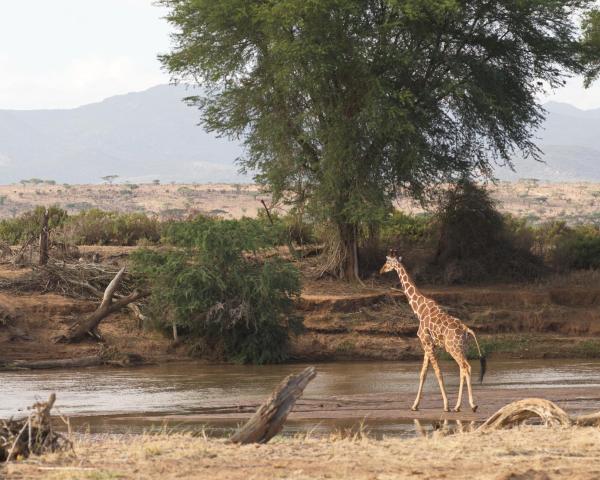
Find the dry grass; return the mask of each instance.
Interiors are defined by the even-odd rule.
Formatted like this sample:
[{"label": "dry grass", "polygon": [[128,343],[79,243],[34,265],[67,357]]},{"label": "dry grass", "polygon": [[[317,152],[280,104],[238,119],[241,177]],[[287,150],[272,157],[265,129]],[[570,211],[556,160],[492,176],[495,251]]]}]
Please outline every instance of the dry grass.
[{"label": "dry grass", "polygon": [[281,439],[267,445],[233,446],[216,440],[180,435],[83,437],[75,443],[76,455],[60,453],[9,465],[6,469],[7,479],[143,479],[208,478],[212,480],[284,478],[289,479],[337,479],[456,478],[502,479],[517,478],[600,478],[600,429],[586,428],[550,429],[528,427],[513,430],[486,434],[472,433],[444,437],[438,435],[410,440],[389,439],[377,441],[362,437],[318,439],[307,438]]},{"label": "dry grass", "polygon": [[[4,185],[0,186],[0,197],[4,198],[0,208],[0,218],[8,218],[32,209],[36,206],[56,204],[73,213],[93,207],[124,212],[138,211],[167,217],[195,212],[216,213],[229,217],[255,216],[257,211],[262,209],[260,199],[269,200],[269,196],[261,194],[257,185],[210,184],[206,185],[152,185],[148,184],[132,185],[119,184],[113,185]],[[501,211],[519,216],[529,216],[535,220],[563,219],[572,223],[598,221],[598,207],[600,203],[600,184],[580,182],[551,183],[545,182],[520,181],[516,182],[501,182],[491,188],[493,198],[498,201]],[[415,212],[421,211],[420,207],[404,197],[397,204],[402,210]]]}]

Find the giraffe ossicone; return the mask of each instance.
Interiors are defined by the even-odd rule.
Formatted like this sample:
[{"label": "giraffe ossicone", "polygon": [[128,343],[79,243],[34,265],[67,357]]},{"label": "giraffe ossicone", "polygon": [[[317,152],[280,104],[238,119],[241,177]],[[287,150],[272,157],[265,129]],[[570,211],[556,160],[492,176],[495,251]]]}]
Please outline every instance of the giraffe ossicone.
[{"label": "giraffe ossicone", "polygon": [[473,399],[471,381],[471,367],[466,357],[466,351],[470,335],[475,341],[480,359],[481,368],[480,373],[480,381],[482,383],[486,368],[486,358],[481,352],[475,333],[458,319],[448,314],[433,300],[423,295],[417,288],[401,261],[396,250],[390,250],[385,263],[381,269],[380,274],[396,270],[409,304],[419,320],[418,336],[424,352],[424,357],[417,395],[411,410],[418,410],[427,373],[430,363],[433,368],[439,384],[443,401],[444,411],[449,411],[448,400],[441,371],[439,367],[436,350],[442,348],[457,362],[460,370],[460,379],[458,397],[454,410],[458,412],[461,408],[464,382],[467,386],[469,403],[472,410],[476,411],[477,407]]}]

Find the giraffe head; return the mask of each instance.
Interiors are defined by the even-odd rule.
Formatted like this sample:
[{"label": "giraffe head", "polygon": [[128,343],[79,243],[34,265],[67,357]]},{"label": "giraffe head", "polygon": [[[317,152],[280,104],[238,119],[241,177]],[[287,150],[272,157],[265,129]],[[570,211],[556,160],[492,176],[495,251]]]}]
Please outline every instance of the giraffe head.
[{"label": "giraffe head", "polygon": [[386,261],[380,270],[380,274],[381,274],[395,270],[400,264],[402,258],[398,256],[398,253],[396,249],[391,249],[386,257]]}]

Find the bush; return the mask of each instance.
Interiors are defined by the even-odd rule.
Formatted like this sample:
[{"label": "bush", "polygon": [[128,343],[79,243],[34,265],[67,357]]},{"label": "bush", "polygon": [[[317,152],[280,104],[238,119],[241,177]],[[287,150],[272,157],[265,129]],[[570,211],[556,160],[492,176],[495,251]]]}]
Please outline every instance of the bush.
[{"label": "bush", "polygon": [[172,319],[185,333],[202,338],[205,344],[214,351],[223,352],[225,357],[243,363],[277,363],[287,359],[289,323],[288,317],[292,309],[293,298],[300,293],[299,273],[292,264],[277,258],[263,259],[259,252],[276,244],[276,235],[259,220],[226,220],[204,217],[199,217],[193,221],[172,223],[166,228],[163,242],[177,248],[159,251],[140,250],[133,255],[134,269],[146,279],[152,290],[150,313],[156,323],[165,328],[169,327],[168,319]]},{"label": "bush", "polygon": [[70,217],[68,223],[64,230],[65,236],[69,237],[72,243],[82,245],[115,245],[132,246],[142,242],[156,243],[160,240],[161,232],[161,224],[157,219],[149,217],[142,213],[127,213],[107,212],[97,209],[91,209]]},{"label": "bush", "polygon": [[257,216],[257,221],[263,224],[265,229],[274,231],[270,235],[278,245],[287,245],[290,241],[299,245],[316,243],[314,228],[312,222],[300,221],[299,216],[292,213],[288,213],[283,216],[271,211],[271,220],[264,210],[259,210]]},{"label": "bush", "polygon": [[[7,219],[0,221],[0,239],[12,245],[20,244],[26,241],[33,236],[38,236],[40,233],[42,221],[46,208],[40,205],[33,210],[22,214],[16,218],[11,219]],[[53,230],[64,225],[68,218],[68,215],[66,211],[56,206],[53,206],[48,209],[49,213],[49,220],[48,225],[50,230]]]},{"label": "bush", "polygon": [[487,190],[468,180],[463,180],[447,193],[443,199],[437,215],[439,238],[434,264],[443,270],[445,282],[456,283],[487,280],[517,279],[522,280],[534,277],[540,274],[542,265],[541,259],[532,253],[533,239],[528,233],[525,224],[503,217],[498,211]]},{"label": "bush", "polygon": [[381,239],[387,244],[394,246],[407,243],[422,244],[429,241],[433,232],[433,224],[432,217],[427,214],[411,215],[397,210],[392,212],[384,222],[381,228]]},{"label": "bush", "polygon": [[580,226],[573,228],[566,228],[555,238],[555,245],[550,255],[551,261],[554,267],[561,271],[575,269],[600,269],[600,228],[593,226]]}]

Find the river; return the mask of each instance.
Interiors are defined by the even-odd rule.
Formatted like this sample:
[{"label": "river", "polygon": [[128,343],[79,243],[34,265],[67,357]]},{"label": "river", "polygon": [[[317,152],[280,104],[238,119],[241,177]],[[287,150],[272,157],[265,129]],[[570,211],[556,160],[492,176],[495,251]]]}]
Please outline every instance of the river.
[{"label": "river", "polygon": [[[170,415],[177,415],[165,428],[196,431],[202,429],[215,436],[227,435],[241,420],[237,419],[195,420],[194,415],[229,407],[235,411],[236,406],[259,404],[285,376],[303,369],[303,365],[248,366],[232,365],[209,365],[188,362],[126,369],[91,368],[82,370],[0,372],[0,418],[25,415],[23,408],[39,400],[44,400],[54,391],[57,395],[57,408],[60,413],[71,418],[75,428],[96,432],[137,432],[163,428]],[[303,400],[335,398],[412,398],[418,383],[419,363],[369,362],[317,364],[317,378],[306,388]],[[554,360],[492,361],[482,387],[476,386],[475,395],[480,387],[490,393],[495,390],[516,392],[540,389],[576,389],[594,393],[588,400],[600,395],[600,361]],[[309,432],[321,433],[339,429],[356,428],[361,422],[354,419],[321,419],[289,421],[283,433],[289,434]],[[366,420],[366,427],[376,435],[404,435],[412,430],[412,420],[399,418],[394,421]],[[458,379],[456,366],[444,362],[446,384],[450,392],[455,392]],[[434,375],[430,373],[424,394],[435,399],[439,396]],[[478,373],[474,365],[474,379]]]}]

